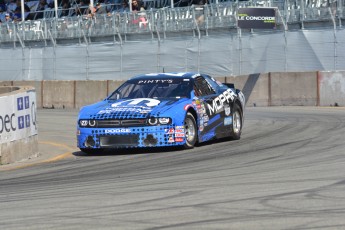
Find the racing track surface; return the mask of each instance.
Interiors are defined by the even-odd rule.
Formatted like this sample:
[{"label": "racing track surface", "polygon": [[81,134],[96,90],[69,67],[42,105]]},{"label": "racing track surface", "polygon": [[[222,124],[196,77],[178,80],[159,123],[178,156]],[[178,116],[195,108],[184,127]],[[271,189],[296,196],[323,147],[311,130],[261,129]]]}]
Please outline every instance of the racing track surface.
[{"label": "racing track surface", "polygon": [[0,229],[195,229],[345,229],[345,108],[284,107],[258,108],[246,108],[245,124],[241,140],[211,142],[187,151],[170,149],[167,153],[160,150],[135,152],[121,151],[89,156],[77,151],[75,144],[75,123],[77,111],[51,110],[38,110],[40,142],[44,151],[59,151],[63,154],[71,156],[64,159],[13,170],[0,170]]}]

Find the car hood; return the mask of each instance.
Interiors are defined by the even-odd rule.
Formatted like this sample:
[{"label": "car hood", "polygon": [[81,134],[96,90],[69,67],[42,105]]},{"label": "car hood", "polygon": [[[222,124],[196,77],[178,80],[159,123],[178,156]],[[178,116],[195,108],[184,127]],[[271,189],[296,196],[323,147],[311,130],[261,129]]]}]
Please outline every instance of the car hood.
[{"label": "car hood", "polygon": [[159,116],[167,111],[171,110],[175,111],[175,107],[178,111],[180,107],[182,107],[189,102],[190,99],[186,98],[180,98],[182,99],[175,98],[163,99],[141,98],[134,99],[120,99],[115,101],[113,100],[106,100],[83,108],[80,113],[80,117],[86,118],[99,119],[131,119],[146,118],[152,116]]}]

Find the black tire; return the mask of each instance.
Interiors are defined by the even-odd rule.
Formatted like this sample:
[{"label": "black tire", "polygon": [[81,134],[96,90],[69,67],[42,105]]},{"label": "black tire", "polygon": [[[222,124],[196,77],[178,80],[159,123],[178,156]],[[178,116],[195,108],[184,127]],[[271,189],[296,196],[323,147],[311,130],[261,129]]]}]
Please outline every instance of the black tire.
[{"label": "black tire", "polygon": [[186,143],[184,144],[184,148],[187,149],[193,148],[197,140],[197,127],[195,119],[193,115],[189,112],[186,115],[184,122],[184,126]]},{"label": "black tire", "polygon": [[242,111],[238,105],[236,104],[235,103],[233,107],[232,120],[232,139],[235,140],[239,140],[241,136],[242,128],[242,120],[243,122],[242,115],[243,117]]},{"label": "black tire", "polygon": [[83,153],[90,154],[102,153],[104,149],[100,149],[86,148],[80,148],[80,149]]}]

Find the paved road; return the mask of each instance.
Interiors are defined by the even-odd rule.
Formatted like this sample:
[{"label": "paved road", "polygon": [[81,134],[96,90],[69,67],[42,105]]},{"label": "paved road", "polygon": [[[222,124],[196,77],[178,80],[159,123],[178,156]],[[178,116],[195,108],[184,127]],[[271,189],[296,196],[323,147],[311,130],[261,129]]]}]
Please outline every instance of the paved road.
[{"label": "paved road", "polygon": [[[40,147],[42,155],[34,160],[35,164],[27,167],[11,170],[2,168],[0,172],[0,229],[172,229],[332,229],[345,229],[345,109],[338,108],[274,107],[272,108],[247,108],[245,124],[241,140],[211,142],[187,151],[178,151],[171,149],[167,152],[154,151],[132,152],[119,151],[105,153],[99,156],[82,154],[75,147],[75,122],[77,111],[49,110],[40,110],[38,114]],[[57,155],[62,156],[60,161],[47,159]],[[36,163],[44,158],[49,163]]]}]

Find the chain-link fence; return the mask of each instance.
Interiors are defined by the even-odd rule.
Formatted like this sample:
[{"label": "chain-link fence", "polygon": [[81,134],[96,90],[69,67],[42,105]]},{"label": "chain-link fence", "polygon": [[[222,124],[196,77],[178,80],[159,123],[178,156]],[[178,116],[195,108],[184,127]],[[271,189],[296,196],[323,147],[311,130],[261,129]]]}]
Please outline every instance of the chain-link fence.
[{"label": "chain-link fence", "polygon": [[[144,12],[104,15],[93,17],[75,17],[53,18],[9,24],[2,24],[0,33],[1,47],[0,63],[1,71],[1,80],[90,79],[124,79],[139,73],[169,71],[198,71],[208,73],[216,76],[237,75],[263,72],[284,71],[334,70],[345,69],[345,35],[342,29],[343,11],[343,1],[328,2],[324,7],[321,1],[265,1],[260,2],[225,2],[202,6],[203,20],[199,22],[195,18],[201,14],[196,6],[175,8],[153,9]],[[278,6],[277,30],[241,30],[237,28],[236,13],[240,6]]]}]

